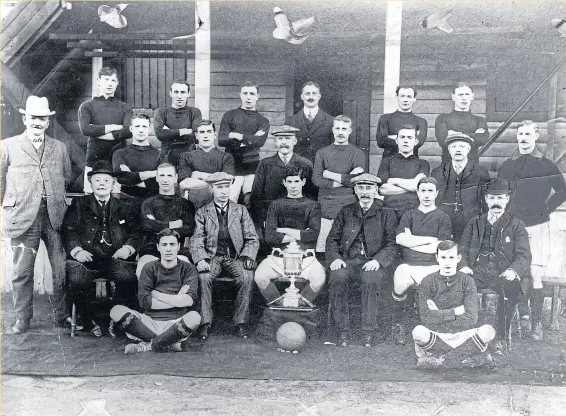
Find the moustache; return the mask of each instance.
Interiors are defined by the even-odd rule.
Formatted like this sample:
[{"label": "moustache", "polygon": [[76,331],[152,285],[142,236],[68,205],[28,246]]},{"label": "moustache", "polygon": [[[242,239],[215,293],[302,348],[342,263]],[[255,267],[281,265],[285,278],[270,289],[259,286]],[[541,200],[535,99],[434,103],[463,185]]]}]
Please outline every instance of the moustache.
[{"label": "moustache", "polygon": [[502,206],[498,204],[495,204],[491,206],[490,209],[503,209],[503,207]]},{"label": "moustache", "polygon": [[287,149],[291,148],[289,147],[291,146],[284,144],[282,144],[278,146],[280,149],[286,148]]}]

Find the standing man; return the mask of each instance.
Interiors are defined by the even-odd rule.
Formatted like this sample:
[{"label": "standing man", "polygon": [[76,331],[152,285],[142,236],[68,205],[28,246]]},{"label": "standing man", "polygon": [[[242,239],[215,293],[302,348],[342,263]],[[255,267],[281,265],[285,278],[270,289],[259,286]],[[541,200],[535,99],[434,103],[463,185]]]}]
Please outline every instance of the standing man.
[{"label": "standing man", "polygon": [[319,189],[319,195],[318,199],[322,209],[321,230],[317,244],[316,252],[324,252],[326,240],[334,219],[343,207],[356,202],[351,178],[361,174],[364,170],[365,160],[364,152],[347,142],[352,131],[352,122],[350,118],[340,114],[333,120],[333,127],[334,143],[319,150],[316,155],[312,181]]},{"label": "standing man", "polygon": [[264,145],[269,133],[270,122],[256,110],[256,105],[259,98],[259,86],[252,82],[246,82],[241,88],[240,97],[242,105],[238,108],[227,112],[222,117],[218,135],[219,145],[225,147],[226,152],[231,153],[234,157],[236,174],[234,182],[230,191],[230,199],[237,203],[241,192],[244,196],[244,203],[248,208],[255,172],[259,163],[259,149]]},{"label": "standing man", "polygon": [[370,174],[362,174],[352,179],[358,201],[341,209],[333,224],[326,243],[326,260],[330,263],[329,270],[330,299],[333,316],[339,333],[339,345],[348,346],[350,326],[348,297],[350,281],[354,279],[362,280],[362,330],[364,331],[363,342],[365,346],[372,346],[374,333],[377,328],[378,306],[378,292],[382,281],[386,275],[385,269],[392,264],[397,254],[397,247],[395,243],[395,232],[397,225],[397,218],[392,210],[383,208],[383,202],[377,198],[380,178]]},{"label": "standing man", "polygon": [[129,127],[131,123],[132,109],[130,105],[113,97],[119,84],[117,69],[109,67],[104,67],[99,71],[98,80],[99,95],[81,104],[78,111],[79,126],[82,134],[88,136],[85,168],[84,191],[88,193],[93,193],[87,175],[96,161],[103,160],[112,161],[112,149],[119,142],[124,146],[125,140],[133,137]]},{"label": "standing man", "polygon": [[316,198],[315,186],[312,183],[313,164],[309,160],[294,152],[297,141],[296,135],[299,129],[285,125],[278,131],[274,133],[277,152],[275,155],[265,158],[260,161],[256,172],[252,189],[251,208],[250,213],[254,222],[262,228],[266,218],[268,209],[271,203],[275,200],[284,197],[288,193],[285,186],[285,174],[286,166],[294,165],[298,166],[307,180],[302,188],[301,195],[310,198]]},{"label": "standing man", "polygon": [[235,170],[234,157],[229,153],[224,152],[218,149],[215,145],[216,136],[214,123],[209,120],[201,120],[198,124],[196,131],[198,143],[198,148],[192,151],[184,153],[180,158],[178,166],[179,172],[179,186],[182,191],[187,191],[188,198],[194,205],[196,209],[200,208],[208,203],[213,199],[206,179],[212,174],[216,172],[224,172],[234,176]]},{"label": "standing man", "polygon": [[442,367],[467,367],[494,366],[491,355],[487,352],[488,344],[495,338],[495,330],[489,325],[483,325],[477,328],[478,311],[477,290],[473,279],[468,275],[456,270],[462,256],[458,252],[458,245],[449,239],[438,244],[436,257],[439,265],[439,271],[425,277],[420,284],[419,295],[419,313],[422,324],[415,327],[412,332],[417,358],[417,367],[426,369]]},{"label": "standing man", "polygon": [[464,229],[469,220],[482,213],[484,205],[484,187],[490,179],[489,172],[477,162],[469,160],[468,155],[474,142],[470,136],[456,132],[447,136],[446,143],[451,160],[442,162],[439,166],[432,171],[431,175],[438,183],[438,189],[437,206],[450,216],[452,222],[453,232],[452,240],[456,242],[460,241]]},{"label": "standing man", "polygon": [[412,108],[417,98],[417,89],[413,86],[408,86],[399,85],[395,91],[398,107],[395,112],[380,116],[377,127],[376,138],[378,146],[383,149],[383,159],[392,156],[398,153],[397,137],[400,127],[404,125],[412,125],[417,127],[417,132],[418,142],[414,149],[414,153],[418,158],[418,149],[423,145],[426,140],[428,131],[428,124],[426,120],[412,113]]},{"label": "standing man", "polygon": [[478,289],[493,289],[498,293],[499,299],[497,309],[497,337],[496,348],[497,352],[502,353],[509,336],[509,331],[515,308],[522,293],[520,281],[527,277],[530,271],[531,257],[528,235],[523,222],[505,211],[510,199],[509,195],[510,191],[509,184],[505,179],[494,178],[487,185],[485,198],[489,209],[487,213],[473,218],[466,226],[461,241],[461,249],[462,259],[460,263],[460,271],[472,276]]},{"label": "standing man", "polygon": [[138,312],[125,306],[120,305],[114,306],[110,312],[111,319],[130,337],[134,337],[142,342],[128,344],[123,352],[128,355],[147,351],[162,352],[178,352],[182,350],[181,342],[190,336],[198,327],[200,323],[200,315],[195,311],[188,311],[194,304],[198,291],[198,275],[193,265],[183,261],[179,261],[177,254],[181,244],[181,236],[174,230],[164,229],[157,234],[157,248],[161,258],[146,264],[142,271],[138,286],[138,297],[143,313]]},{"label": "standing man", "polygon": [[394,275],[394,287],[392,293],[394,301],[393,321],[394,327],[394,342],[399,345],[404,345],[406,341],[405,320],[405,301],[407,297],[407,291],[414,285],[419,285],[425,276],[439,271],[439,267],[436,261],[435,255],[437,247],[440,242],[451,238],[452,232],[450,217],[436,207],[435,202],[438,193],[436,179],[424,177],[420,180],[417,187],[417,193],[420,203],[418,208],[407,211],[402,216],[397,229],[396,243],[402,248],[402,262],[396,269]]},{"label": "standing man", "polygon": [[425,160],[420,159],[414,155],[414,149],[418,142],[417,133],[417,127],[410,125],[403,125],[399,130],[396,141],[399,149],[397,154],[388,158],[382,159],[378,171],[378,175],[383,182],[378,192],[384,197],[384,206],[393,209],[396,213],[399,220],[402,217],[403,213],[411,209],[417,208],[419,204],[419,200],[417,196],[417,185],[421,179],[428,176],[430,172],[430,164]]},{"label": "standing man", "polygon": [[442,161],[450,161],[450,156],[447,148],[446,139],[450,133],[458,132],[463,133],[469,136],[473,139],[472,148],[469,156],[470,160],[477,162],[478,158],[478,151],[487,141],[489,137],[489,133],[486,118],[472,114],[470,109],[474,96],[473,90],[469,84],[464,82],[458,82],[454,88],[452,95],[452,99],[454,102],[454,109],[451,113],[445,114],[440,114],[437,118],[435,124],[435,132],[436,138],[442,150]]},{"label": "standing man", "polygon": [[121,187],[122,192],[135,197],[144,198],[154,195],[158,192],[158,186],[156,180],[156,170],[158,163],[159,151],[149,144],[150,120],[149,116],[143,113],[136,113],[132,118],[130,127],[133,137],[132,143],[125,148],[119,149],[115,151],[112,157],[112,165]]},{"label": "standing man", "polygon": [[95,163],[88,175],[94,193],[74,198],[64,217],[62,232],[66,250],[69,257],[66,264],[70,298],[76,306],[77,314],[81,316],[85,325],[92,326],[91,334],[96,337],[102,337],[102,330],[90,303],[95,297],[95,278],[103,277],[116,282],[116,297],[135,308],[135,291],[138,283],[135,274],[135,259],[141,240],[139,225],[139,212],[130,201],[126,201],[111,194],[115,181],[115,175],[109,162],[103,160]]},{"label": "standing man", "polygon": [[296,134],[297,139],[296,152],[314,163],[316,154],[321,149],[332,144],[333,140],[333,134],[332,130],[334,118],[319,108],[319,102],[321,98],[320,87],[316,82],[308,81],[303,86],[301,93],[301,98],[304,104],[303,109],[294,114],[290,119],[288,124],[300,130]]},{"label": "standing man", "polygon": [[[532,120],[525,120],[520,123],[517,132],[518,148],[510,159],[505,160],[498,171],[498,177],[508,180],[511,187],[511,198],[509,208],[509,213],[524,222],[529,237],[532,254],[531,281],[527,285],[523,284],[523,289],[526,293],[525,304],[519,303],[519,309],[522,316],[521,325],[526,330],[532,328],[531,337],[536,340],[542,340],[543,336],[541,318],[543,304],[542,279],[546,271],[546,265],[550,256],[550,214],[556,210],[566,199],[566,184],[563,176],[555,163],[541,154],[536,148],[536,142],[539,137],[539,128]],[[532,322],[529,318],[528,299],[530,302]]]},{"label": "standing man", "polygon": [[238,292],[233,320],[239,336],[246,339],[248,335],[246,324],[249,318],[249,309],[252,293],[254,271],[257,265],[255,259],[259,246],[259,242],[253,222],[245,207],[229,200],[230,188],[234,179],[232,175],[222,172],[217,172],[207,177],[213,196],[213,201],[197,210],[195,218],[195,230],[190,242],[190,250],[199,275],[201,290],[201,313],[203,326],[201,336],[203,340],[207,340],[212,322],[212,283],[224,271],[237,280]]},{"label": "standing man", "polygon": [[159,159],[159,163],[169,162],[175,166],[177,166],[180,155],[195,148],[196,139],[195,134],[198,125],[202,118],[201,112],[198,108],[189,106],[187,103],[191,93],[190,84],[185,80],[177,79],[171,84],[169,94],[171,98],[172,102],[170,107],[162,108],[157,109],[154,115],[154,125],[156,137],[161,143],[161,149]]},{"label": "standing man", "polygon": [[[287,196],[272,202],[268,209],[265,230],[265,239],[270,248],[278,247],[282,250],[292,241],[297,240],[303,250],[315,248],[320,228],[321,212],[320,205],[316,202],[303,196],[302,192],[308,177],[299,165],[288,164],[284,169],[282,184],[287,191]],[[284,267],[283,258],[270,254],[258,267],[254,279],[267,303],[271,302],[281,295],[272,280],[284,276]],[[302,271],[300,277],[307,279],[309,283],[301,290],[301,295],[310,302],[314,301],[319,294],[325,282],[325,273],[324,268],[313,255],[302,259]]]},{"label": "standing man", "polygon": [[[176,194],[176,186],[178,178],[175,167],[169,163],[163,163],[158,166],[156,180],[159,187],[159,194],[146,199],[141,206],[141,223],[145,236],[145,241],[139,252],[139,258],[136,270],[136,274],[139,278],[144,265],[149,262],[159,258],[157,235],[161,230],[168,228],[178,233],[182,242],[191,237],[194,229],[194,221],[195,209],[193,203]],[[178,258],[188,262],[189,249],[181,244],[178,253]]]},{"label": "standing man", "polygon": [[71,179],[71,166],[65,144],[44,134],[50,122],[49,117],[56,112],[49,109],[48,99],[44,97],[30,96],[26,102],[26,108],[20,110],[26,131],[20,135],[8,138],[1,142],[0,191],[2,206],[3,237],[10,238],[13,254],[13,273],[12,277],[13,299],[16,321],[12,329],[15,334],[25,333],[29,328],[33,313],[34,266],[41,239],[44,241],[52,268],[53,293],[50,297],[54,321],[60,322],[68,316],[68,309],[65,296],[65,276],[64,263],[65,255],[59,233],[66,207],[65,190]]}]

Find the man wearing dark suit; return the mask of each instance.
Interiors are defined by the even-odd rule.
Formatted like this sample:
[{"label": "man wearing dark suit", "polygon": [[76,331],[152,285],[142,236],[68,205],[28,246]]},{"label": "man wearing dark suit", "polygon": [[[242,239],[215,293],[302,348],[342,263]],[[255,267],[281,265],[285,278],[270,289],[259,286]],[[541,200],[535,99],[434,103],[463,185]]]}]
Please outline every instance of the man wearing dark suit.
[{"label": "man wearing dark suit", "polygon": [[210,185],[214,200],[198,209],[195,218],[195,224],[194,233],[190,241],[190,249],[194,263],[198,270],[201,289],[201,307],[202,325],[201,336],[204,341],[208,338],[212,317],[212,283],[224,271],[237,280],[238,292],[236,302],[236,309],[233,319],[240,337],[247,338],[247,331],[245,327],[249,317],[249,308],[251,299],[254,271],[257,265],[255,260],[259,247],[259,240],[252,220],[246,208],[229,200],[231,186],[234,180],[234,176],[224,172],[217,172],[210,175],[205,179]]},{"label": "man wearing dark suit", "polygon": [[293,115],[290,119],[287,124],[301,130],[295,134],[298,141],[295,150],[298,154],[306,158],[314,163],[315,158],[317,151],[333,143],[334,140],[332,130],[333,122],[334,118],[320,109],[318,105],[321,98],[320,89],[319,85],[312,81],[307,81],[302,88],[301,98],[304,104],[304,108]]},{"label": "man wearing dark suit", "polygon": [[66,263],[70,297],[83,321],[88,326],[92,325],[91,335],[102,337],[102,330],[94,320],[94,312],[88,303],[93,300],[95,288],[94,279],[103,277],[116,282],[116,298],[124,300],[128,306],[135,308],[135,291],[137,287],[137,279],[135,273],[135,257],[141,241],[139,222],[139,213],[134,209],[136,205],[113,196],[111,192],[115,182],[115,175],[109,162],[99,160],[87,174],[94,193],[74,198],[64,218],[62,230],[66,251],[70,258]]},{"label": "man wearing dark suit", "polygon": [[495,289],[500,297],[497,310],[497,339],[495,345],[497,352],[502,353],[509,335],[509,331],[515,307],[522,293],[521,281],[529,277],[532,256],[529,243],[529,238],[523,221],[514,217],[505,211],[510,199],[509,195],[511,191],[508,181],[498,178],[494,178],[487,185],[485,198],[489,211],[470,220],[463,232],[460,246],[462,257],[459,271],[472,275],[478,289]]},{"label": "man wearing dark suit", "polygon": [[26,108],[18,110],[22,113],[26,131],[20,135],[8,138],[1,142],[0,191],[0,199],[2,203],[3,237],[10,238],[13,252],[13,302],[16,315],[16,322],[12,329],[14,333],[21,334],[28,330],[33,313],[34,266],[41,239],[44,241],[52,268],[53,284],[53,293],[50,298],[55,320],[62,321],[68,314],[64,290],[65,286],[64,252],[59,233],[66,207],[65,190],[71,179],[71,164],[64,144],[46,135],[45,131],[49,125],[49,117],[56,112],[50,110],[47,98],[43,97],[29,96],[26,102]]},{"label": "man wearing dark suit", "polygon": [[378,306],[378,292],[382,281],[386,275],[386,268],[392,264],[397,254],[396,237],[397,217],[394,211],[383,207],[383,202],[376,198],[378,194],[378,186],[381,182],[379,178],[370,174],[362,174],[351,179],[358,201],[341,209],[334,221],[326,242],[326,260],[330,262],[329,273],[330,300],[334,319],[339,333],[339,345],[347,347],[350,327],[348,298],[350,281],[354,279],[362,280],[362,330],[364,331],[363,342],[365,346],[372,346],[374,332],[377,328]]}]

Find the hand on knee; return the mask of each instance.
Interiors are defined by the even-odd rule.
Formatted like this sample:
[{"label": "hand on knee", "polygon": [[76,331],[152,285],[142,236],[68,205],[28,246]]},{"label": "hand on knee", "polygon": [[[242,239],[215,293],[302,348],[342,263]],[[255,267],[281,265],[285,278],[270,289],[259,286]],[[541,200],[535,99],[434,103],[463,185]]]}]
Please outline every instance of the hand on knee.
[{"label": "hand on knee", "polygon": [[490,325],[482,325],[478,330],[477,334],[480,339],[486,344],[492,341],[495,337],[496,336],[496,332],[494,328]]},{"label": "hand on knee", "polygon": [[430,330],[425,327],[422,325],[418,325],[413,329],[412,334],[413,340],[418,344],[424,344],[428,342],[430,338]]},{"label": "hand on knee", "polygon": [[200,324],[201,322],[201,316],[195,311],[191,311],[186,314],[182,318],[187,327],[191,329],[192,330],[196,330]]},{"label": "hand on knee", "polygon": [[115,322],[118,322],[128,313],[132,311],[128,308],[122,305],[116,305],[111,309],[110,314],[111,319]]}]

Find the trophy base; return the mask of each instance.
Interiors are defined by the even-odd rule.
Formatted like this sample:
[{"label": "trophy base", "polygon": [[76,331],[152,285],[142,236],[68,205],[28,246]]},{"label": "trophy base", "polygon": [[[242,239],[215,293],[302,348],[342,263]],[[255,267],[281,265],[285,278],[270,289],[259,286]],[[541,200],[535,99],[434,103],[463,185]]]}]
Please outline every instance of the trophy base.
[{"label": "trophy base", "polygon": [[299,294],[294,294],[290,297],[288,293],[284,294],[266,305],[269,309],[280,310],[300,310],[311,311],[315,308],[314,304],[309,301],[305,298]]}]

